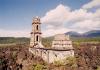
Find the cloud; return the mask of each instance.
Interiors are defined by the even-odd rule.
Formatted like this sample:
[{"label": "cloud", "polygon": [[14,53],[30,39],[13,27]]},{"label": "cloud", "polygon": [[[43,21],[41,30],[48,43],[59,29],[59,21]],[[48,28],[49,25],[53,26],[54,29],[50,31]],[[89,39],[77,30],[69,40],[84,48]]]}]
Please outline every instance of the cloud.
[{"label": "cloud", "polygon": [[30,36],[29,31],[23,31],[25,30],[21,31],[13,30],[8,30],[0,29],[0,37],[29,37]]},{"label": "cloud", "polygon": [[87,31],[92,30],[96,30],[100,29],[100,20],[96,21],[92,20],[83,20],[85,21],[76,22],[74,25],[70,26],[80,32],[85,32],[87,29]]},{"label": "cloud", "polygon": [[100,0],[92,0],[92,1],[82,6],[84,7],[81,8],[88,9],[95,7],[100,7]]},{"label": "cloud", "polygon": [[[46,37],[56,35],[54,34],[59,34],[64,33],[70,31],[75,31],[84,32],[95,29],[100,29],[100,8],[96,9],[96,11],[94,12],[89,11],[86,9],[91,8],[98,6],[100,5],[100,0],[93,0],[87,4],[83,5],[80,9],[73,10],[72,11],[70,7],[62,5],[63,4],[58,5],[56,8],[52,9],[47,12],[46,13],[41,19],[41,21],[44,25],[43,31],[42,29],[43,34],[42,36]],[[11,36],[18,37],[28,37],[30,36],[30,32],[32,31],[22,30],[24,31],[20,30],[22,31],[14,30],[8,30],[0,29],[0,36],[7,37],[5,36],[13,37]],[[99,3],[99,5],[97,4]]]},{"label": "cloud", "polygon": [[87,12],[87,10],[81,9],[77,9],[79,10],[75,10],[71,12],[70,10],[70,15],[69,15],[67,20],[66,18],[67,21],[72,22],[77,22],[83,20],[90,19],[92,17],[92,13],[91,12]]},{"label": "cloud", "polygon": [[67,32],[70,31],[69,29],[65,28],[60,28],[56,29],[50,28],[48,29],[43,31],[43,32],[42,36],[45,37],[53,36],[57,34],[62,34]]},{"label": "cloud", "polygon": [[[70,12],[70,8],[61,4],[59,5],[54,9],[47,12],[45,16],[41,18],[42,23],[44,23],[51,24],[57,26],[62,24],[60,23],[64,23],[67,18],[67,16],[68,16]],[[53,24],[56,23],[57,22],[57,24]]]},{"label": "cloud", "polygon": [[43,36],[51,36],[56,34],[63,33],[73,30],[74,31],[78,31],[82,33],[83,32],[84,32],[95,29],[100,29],[100,9],[96,9],[96,11],[94,12],[89,11],[89,13],[87,9],[82,9],[84,8],[77,9],[72,11],[71,8],[67,7],[69,6],[65,6],[61,4],[56,7],[56,8],[49,11],[41,18],[42,24],[43,22],[46,26],[45,25],[46,29],[44,30],[43,31]]},{"label": "cloud", "polygon": [[95,20],[97,18],[99,18],[100,21],[100,9],[97,9],[95,13],[94,12],[94,16]]},{"label": "cloud", "polygon": [[46,13],[44,17],[41,18],[42,23],[45,23],[46,27],[46,30],[43,30],[43,36],[42,34],[43,37],[52,36],[56,34],[59,34],[64,33],[69,31],[70,30],[64,27],[63,26],[66,21],[66,18],[67,20],[69,13],[70,15],[70,8],[61,4],[56,7],[56,8],[51,10]]}]

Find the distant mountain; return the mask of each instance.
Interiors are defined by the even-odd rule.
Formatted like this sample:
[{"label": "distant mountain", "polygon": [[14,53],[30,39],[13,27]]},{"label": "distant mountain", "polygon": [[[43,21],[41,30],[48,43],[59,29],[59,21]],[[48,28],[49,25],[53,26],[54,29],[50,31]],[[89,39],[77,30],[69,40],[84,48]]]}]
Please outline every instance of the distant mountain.
[{"label": "distant mountain", "polygon": [[69,35],[72,37],[100,37],[100,30],[92,30],[87,32],[86,32],[82,34],[79,33],[74,31],[67,32],[64,34]]},{"label": "distant mountain", "polygon": [[69,35],[73,37],[80,37],[82,35],[80,33],[73,31],[71,31],[64,34]]},{"label": "distant mountain", "polygon": [[100,30],[93,30],[89,31],[83,34],[83,36],[90,37],[96,37],[100,36]]}]

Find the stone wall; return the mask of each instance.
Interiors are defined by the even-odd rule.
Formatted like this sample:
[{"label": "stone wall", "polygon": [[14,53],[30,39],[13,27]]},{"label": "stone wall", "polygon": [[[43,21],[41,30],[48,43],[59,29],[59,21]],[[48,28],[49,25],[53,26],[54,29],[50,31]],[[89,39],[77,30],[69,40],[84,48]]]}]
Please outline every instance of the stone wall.
[{"label": "stone wall", "polygon": [[69,49],[65,50],[61,49],[63,50],[56,49],[52,49],[38,48],[29,48],[29,51],[33,53],[33,54],[37,56],[41,56],[43,59],[44,60],[49,63],[53,63],[55,61],[59,61],[60,59],[60,61],[70,56],[73,56],[74,58],[74,50],[72,49],[67,50]]},{"label": "stone wall", "polygon": [[55,34],[54,40],[52,42],[52,48],[56,48],[61,49],[61,48],[66,49],[73,49],[72,42],[69,37],[69,35],[61,34],[57,34],[56,36]]}]

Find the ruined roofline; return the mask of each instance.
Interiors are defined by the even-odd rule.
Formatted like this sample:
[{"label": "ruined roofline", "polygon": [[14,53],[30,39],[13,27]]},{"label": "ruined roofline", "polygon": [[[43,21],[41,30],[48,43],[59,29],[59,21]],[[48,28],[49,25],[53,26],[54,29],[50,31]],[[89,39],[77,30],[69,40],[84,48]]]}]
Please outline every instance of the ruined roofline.
[{"label": "ruined roofline", "polygon": [[60,34],[56,34],[55,36],[59,35],[70,36],[69,34],[59,33]]},{"label": "ruined roofline", "polygon": [[39,16],[35,16],[34,18],[33,16],[33,21],[35,19],[39,19],[40,21],[40,17]]},{"label": "ruined roofline", "polygon": [[31,49],[37,49],[44,50],[48,51],[46,50],[58,51],[67,51],[74,50],[74,48],[68,49],[63,48],[65,49],[63,49],[59,48],[61,49],[53,48],[38,48],[34,47]]},{"label": "ruined roofline", "polygon": [[40,19],[37,15],[36,17],[33,17],[32,25],[33,24],[41,24]]},{"label": "ruined roofline", "polygon": [[68,39],[64,40],[53,40],[56,41],[72,41],[70,40],[66,40]]}]

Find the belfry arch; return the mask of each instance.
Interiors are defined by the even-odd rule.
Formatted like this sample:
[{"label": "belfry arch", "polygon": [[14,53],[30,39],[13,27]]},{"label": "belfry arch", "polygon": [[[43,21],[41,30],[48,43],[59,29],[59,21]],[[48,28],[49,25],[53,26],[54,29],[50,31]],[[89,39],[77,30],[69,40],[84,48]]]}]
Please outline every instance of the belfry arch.
[{"label": "belfry arch", "polygon": [[37,30],[39,30],[39,26],[37,24],[36,29]]},{"label": "belfry arch", "polygon": [[36,41],[40,41],[37,39],[39,39],[38,34],[36,37]]}]

